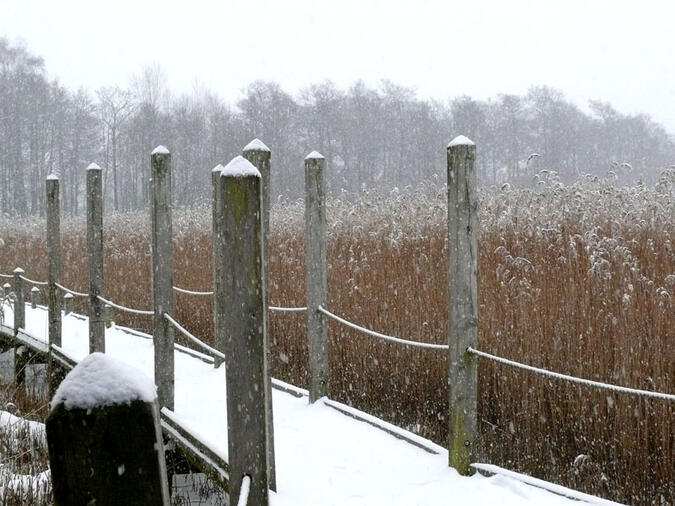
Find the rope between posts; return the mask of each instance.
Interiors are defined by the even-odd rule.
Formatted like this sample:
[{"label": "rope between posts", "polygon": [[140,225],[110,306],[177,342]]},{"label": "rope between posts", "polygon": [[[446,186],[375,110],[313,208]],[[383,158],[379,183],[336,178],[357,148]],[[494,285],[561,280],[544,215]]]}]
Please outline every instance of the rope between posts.
[{"label": "rope between posts", "polygon": [[88,297],[89,295],[90,294],[75,291],[68,288],[64,286],[59,283],[55,283],[55,286],[63,291],[67,293],[69,293],[74,296],[83,297]]},{"label": "rope between posts", "polygon": [[131,313],[145,315],[154,315],[154,310],[142,310],[131,308],[117,304],[111,301],[106,299],[99,295],[97,297],[100,301],[113,307],[117,309]]},{"label": "rope between posts", "polygon": [[358,325],[348,321],[334,314],[327,310],[322,306],[318,306],[318,310],[322,313],[331,318],[349,327],[375,337],[388,341],[410,346],[414,346],[424,348],[448,350],[448,345],[429,343],[407,340],[377,332]]},{"label": "rope between posts", "polygon": [[241,485],[239,498],[236,506],[247,506],[251,483],[251,477],[248,475],[244,475],[242,479],[242,483]]},{"label": "rope between posts", "polygon": [[210,346],[199,339],[192,334],[188,331],[168,314],[164,312],[164,318],[168,321],[187,338],[207,351],[213,355],[225,361],[225,355],[221,352]]},{"label": "rope between posts", "polygon": [[18,276],[24,281],[34,285],[43,286],[49,285],[47,281],[36,281],[28,278],[22,275]]},{"label": "rope between posts", "polygon": [[13,275],[3,274],[5,273],[0,273],[0,278],[2,278],[13,279],[14,277]]},{"label": "rope between posts", "polygon": [[562,380],[608,390],[642,396],[655,398],[672,401],[675,401],[675,395],[658,392],[637,389],[609,384],[559,373],[536,367],[524,364],[468,347],[466,351],[475,355],[495,361],[507,365]]},{"label": "rope between posts", "polygon": [[284,307],[272,306],[268,306],[268,310],[272,311],[283,312],[299,312],[306,311],[308,307]]},{"label": "rope between posts", "polygon": [[212,291],[194,291],[183,288],[177,286],[173,286],[174,290],[180,293],[191,295],[202,296],[210,296],[214,294],[214,292]]}]

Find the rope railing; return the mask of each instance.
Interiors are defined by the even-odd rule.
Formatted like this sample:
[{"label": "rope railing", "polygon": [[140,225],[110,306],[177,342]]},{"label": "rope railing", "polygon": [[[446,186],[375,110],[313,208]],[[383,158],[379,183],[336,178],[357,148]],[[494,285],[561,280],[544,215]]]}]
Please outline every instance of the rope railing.
[{"label": "rope railing", "polygon": [[55,286],[61,290],[74,296],[83,297],[87,297],[90,295],[89,294],[81,292],[80,292],[70,289],[59,283],[55,283]]},{"label": "rope railing", "polygon": [[307,310],[307,307],[288,307],[272,306],[268,306],[268,310],[278,312],[302,312]]},{"label": "rope railing", "polygon": [[211,296],[215,293],[212,291],[195,291],[187,289],[177,286],[173,286],[173,290],[177,292],[189,295],[202,296]]},{"label": "rope railing", "polygon": [[118,304],[106,299],[99,295],[97,297],[100,301],[113,307],[119,310],[135,314],[146,315],[154,315],[154,310],[143,310],[131,308]]},{"label": "rope railing", "polygon": [[1,273],[0,274],[0,278],[13,279],[14,277],[15,276],[7,274]]},{"label": "rope railing", "polygon": [[22,275],[18,276],[24,281],[31,284],[39,286],[44,286],[48,285],[48,281],[39,281],[33,280]]},{"label": "rope railing", "polygon": [[225,355],[221,352],[205,343],[192,334],[168,314],[164,313],[165,319],[169,322],[186,337],[193,342],[207,351],[214,356],[219,358],[225,361]]},{"label": "rope railing", "polygon": [[572,376],[555,372],[521,363],[491,354],[469,347],[467,347],[467,352],[496,362],[561,380],[598,388],[624,393],[666,400],[671,401],[675,401],[675,395],[614,385]]},{"label": "rope railing", "polygon": [[325,315],[343,324],[344,325],[369,335],[375,337],[388,341],[409,346],[432,349],[448,350],[448,345],[429,343],[408,340],[384,334],[371,330],[348,321],[330,312],[322,306],[318,306],[318,310]]},{"label": "rope railing", "polygon": [[251,481],[251,477],[248,475],[243,475],[242,482],[240,490],[239,498],[236,506],[247,506],[250,492]]}]

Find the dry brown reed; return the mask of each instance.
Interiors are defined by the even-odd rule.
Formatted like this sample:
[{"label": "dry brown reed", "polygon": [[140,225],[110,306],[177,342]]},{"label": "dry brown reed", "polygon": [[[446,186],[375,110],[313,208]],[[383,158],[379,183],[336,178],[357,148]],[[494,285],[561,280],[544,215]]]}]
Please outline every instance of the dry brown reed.
[{"label": "dry brown reed", "polygon": [[[675,389],[674,313],[675,277],[673,175],[666,173],[656,188],[612,186],[612,182],[586,179],[566,188],[544,171],[535,190],[490,189],[481,191],[479,246],[479,347],[485,351],[556,371],[615,384],[672,393]],[[675,409],[672,402],[644,399],[565,383],[479,360],[479,399],[480,459],[612,499],[637,504],[672,504],[675,454]],[[368,328],[410,339],[439,343],[447,340],[447,258],[445,192],[437,182],[423,187],[388,193],[365,192],[353,201],[334,199],[329,203],[328,262],[328,309]],[[329,332],[332,396],[444,444],[447,432],[447,358],[442,351],[409,348],[381,342],[331,322]],[[114,300],[134,307],[150,307],[148,221],[143,215],[119,215],[105,220],[106,294]],[[286,203],[273,209],[270,244],[269,297],[271,305],[304,306],[303,203]],[[211,290],[210,210],[204,207],[176,212],[174,226],[174,280],[177,285],[196,290]],[[304,313],[270,313],[272,367],[274,376],[306,387],[308,381]],[[5,273],[20,264],[32,278],[46,277],[43,221],[5,221],[1,226],[0,270]],[[86,292],[83,222],[65,222],[62,244],[64,284]],[[211,298],[176,294],[177,319],[209,342],[212,338]],[[117,313],[116,322],[149,330],[149,318]]]}]

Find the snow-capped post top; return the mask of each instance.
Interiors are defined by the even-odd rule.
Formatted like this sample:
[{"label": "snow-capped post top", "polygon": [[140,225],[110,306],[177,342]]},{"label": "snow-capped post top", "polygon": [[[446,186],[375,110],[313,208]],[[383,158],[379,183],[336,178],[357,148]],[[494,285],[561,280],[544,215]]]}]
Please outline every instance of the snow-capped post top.
[{"label": "snow-capped post top", "polygon": [[57,175],[54,173],[50,173],[46,178],[47,181],[58,181],[59,179],[58,175]]},{"label": "snow-capped post top", "polygon": [[257,151],[270,152],[270,150],[262,141],[257,138],[253,140],[243,148],[243,152],[252,151]]},{"label": "snow-capped post top", "polygon": [[325,158],[322,154],[315,150],[314,150],[305,157],[305,160],[320,159],[325,159]]},{"label": "snow-capped post top", "polygon": [[250,162],[240,155],[230,161],[221,171],[221,176],[232,177],[254,177],[261,178],[261,175],[257,168]]},{"label": "snow-capped post top", "polygon": [[222,164],[218,164],[212,169],[212,173],[221,172],[223,169],[224,168]]},{"label": "snow-capped post top", "polygon": [[101,168],[98,164],[94,163],[91,163],[86,169],[87,171],[92,170],[101,170]]},{"label": "snow-capped post top", "polygon": [[475,143],[465,136],[464,135],[460,135],[456,137],[448,144],[448,146],[446,147],[450,148],[456,146],[475,146]]},{"label": "snow-capped post top", "polygon": [[13,273],[16,275],[23,275],[25,272],[22,268],[18,267],[14,269]]},{"label": "snow-capped post top", "polygon": [[170,152],[166,147],[162,145],[158,145],[152,152],[151,155],[168,155],[171,153]]},{"label": "snow-capped post top", "polygon": [[52,411],[58,404],[63,403],[67,410],[77,408],[84,409],[121,404],[129,404],[133,401],[153,402],[156,397],[156,388],[152,381],[139,370],[125,363],[104,354],[96,352],[85,357],[66,377],[58,388],[51,402]]}]

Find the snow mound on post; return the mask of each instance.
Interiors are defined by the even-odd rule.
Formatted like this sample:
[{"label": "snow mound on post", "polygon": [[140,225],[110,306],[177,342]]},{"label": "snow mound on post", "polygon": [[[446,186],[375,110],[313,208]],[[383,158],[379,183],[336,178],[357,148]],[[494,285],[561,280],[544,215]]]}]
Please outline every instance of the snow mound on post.
[{"label": "snow mound on post", "polygon": [[312,151],[312,152],[308,154],[305,158],[305,160],[316,159],[323,159],[325,158],[322,154],[317,151]]},{"label": "snow mound on post", "polygon": [[58,181],[59,179],[58,175],[51,173],[46,178],[46,180],[54,180]]},{"label": "snow mound on post", "polygon": [[170,154],[169,150],[164,146],[163,145],[159,145],[153,150],[151,154],[154,155],[159,154],[166,155]]},{"label": "snow mound on post", "polygon": [[221,172],[224,167],[223,168],[222,164],[217,164],[212,170],[212,172]]},{"label": "snow mound on post", "polygon": [[261,177],[261,175],[257,168],[242,156],[241,155],[236,157],[223,168],[221,174],[222,176],[237,177]]},{"label": "snow mound on post", "polygon": [[456,146],[463,145],[473,146],[476,144],[464,135],[460,135],[456,137],[448,144],[448,148]]},{"label": "snow mound on post", "polygon": [[257,138],[253,140],[243,148],[244,153],[245,152],[250,151],[261,151],[270,152],[270,150],[262,141]]},{"label": "snow mound on post", "polygon": [[101,170],[100,166],[95,163],[91,163],[87,168],[86,170]]},{"label": "snow mound on post", "polygon": [[156,397],[156,387],[150,379],[137,369],[102,353],[96,352],[84,358],[66,377],[58,388],[51,402],[51,408],[54,409],[58,404],[63,403],[66,409],[80,408],[84,409],[121,404],[128,404],[136,400],[147,402],[153,402]]}]

